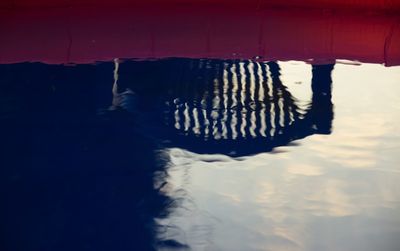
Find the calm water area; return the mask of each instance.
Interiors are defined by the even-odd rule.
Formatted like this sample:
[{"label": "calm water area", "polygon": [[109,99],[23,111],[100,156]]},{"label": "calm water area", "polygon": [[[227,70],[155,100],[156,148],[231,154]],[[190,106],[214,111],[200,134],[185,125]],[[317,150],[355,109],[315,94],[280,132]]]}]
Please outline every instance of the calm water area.
[{"label": "calm water area", "polygon": [[1,240],[4,251],[27,250],[206,250],[217,251],[290,250],[399,251],[400,242],[400,67],[337,60],[324,65],[293,61],[270,61],[190,59],[175,58],[160,60],[125,60],[70,66],[39,63],[0,64],[0,150]]}]

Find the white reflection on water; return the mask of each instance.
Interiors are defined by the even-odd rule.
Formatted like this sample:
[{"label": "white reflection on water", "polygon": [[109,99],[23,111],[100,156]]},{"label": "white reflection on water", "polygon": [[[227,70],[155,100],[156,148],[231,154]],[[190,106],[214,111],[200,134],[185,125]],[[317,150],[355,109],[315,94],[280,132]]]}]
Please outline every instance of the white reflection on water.
[{"label": "white reflection on water", "polygon": [[[336,65],[333,74],[333,100],[336,108],[332,135],[314,135],[295,142],[301,145],[296,147],[280,147],[277,154],[263,153],[238,160],[222,155],[199,155],[177,148],[169,149],[170,165],[168,182],[171,186],[167,192],[171,197],[183,197],[182,205],[160,224],[175,226],[174,231],[165,231],[163,238],[172,238],[190,245],[193,250],[398,250],[400,244],[400,136],[400,67],[386,68],[381,65]],[[284,82],[295,97],[306,103],[309,99],[310,83],[309,66],[298,62],[281,63]],[[242,94],[240,101],[244,102]]]}]

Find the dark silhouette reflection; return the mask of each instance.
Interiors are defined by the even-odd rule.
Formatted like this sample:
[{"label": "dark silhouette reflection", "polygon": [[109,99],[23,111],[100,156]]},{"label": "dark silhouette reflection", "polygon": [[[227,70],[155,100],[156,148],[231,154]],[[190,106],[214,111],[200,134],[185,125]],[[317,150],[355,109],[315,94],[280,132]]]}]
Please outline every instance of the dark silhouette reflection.
[{"label": "dark silhouette reflection", "polygon": [[74,67],[54,66],[34,64],[0,65],[0,94],[1,98],[0,123],[1,128],[0,189],[0,225],[1,233],[0,250],[52,251],[58,250],[153,250],[158,246],[185,247],[171,240],[157,240],[158,229],[155,219],[166,217],[178,201],[173,201],[159,190],[165,189],[164,178],[166,157],[155,152],[158,148],[154,141],[137,130],[134,118],[123,109],[99,109],[110,106],[113,63],[96,65],[83,65]]},{"label": "dark silhouette reflection", "polygon": [[[120,90],[119,94],[114,93],[115,100],[119,100],[119,105],[132,112],[136,109],[142,111],[141,117],[152,114],[147,117],[152,119],[153,123],[145,122],[146,126],[153,124],[166,126],[156,130],[156,136],[169,142],[168,146],[176,146],[200,153],[222,153],[236,156],[252,154],[269,151],[278,146],[286,145],[294,140],[303,138],[313,134],[330,134],[333,117],[333,106],[331,102],[331,73],[334,65],[312,65],[313,76],[312,81],[313,98],[307,108],[300,107],[280,79],[280,66],[275,62],[265,63],[246,61],[197,60],[164,60],[149,62],[125,62],[119,66],[119,80],[116,85]],[[157,116],[155,114],[162,115],[157,122],[153,122]],[[137,103],[132,107],[132,101]]]},{"label": "dark silhouette reflection", "polygon": [[311,87],[313,92],[312,101],[309,109],[307,113],[307,118],[312,121],[312,126],[316,131],[316,133],[323,134],[330,134],[331,132],[333,116],[333,105],[331,101],[332,95],[331,96],[332,82],[331,73],[334,67],[333,63],[326,65],[313,65],[312,70],[313,75]]},{"label": "dark silhouette reflection", "polygon": [[185,249],[189,247],[172,239],[160,239],[162,228],[156,224],[156,220],[165,217],[180,204],[165,195],[169,185],[165,183],[167,157],[160,150],[172,146],[188,149],[202,153],[221,153],[238,156],[270,151],[275,147],[288,144],[292,141],[317,133],[330,133],[333,116],[331,97],[331,73],[333,65],[313,66],[313,100],[307,108],[301,108],[281,81],[279,64],[270,62],[171,59],[173,60],[104,63],[97,65],[80,65],[72,67],[37,64],[0,65],[0,119],[1,131],[0,208],[1,250],[39,250],[153,250],[160,246],[170,249]]}]

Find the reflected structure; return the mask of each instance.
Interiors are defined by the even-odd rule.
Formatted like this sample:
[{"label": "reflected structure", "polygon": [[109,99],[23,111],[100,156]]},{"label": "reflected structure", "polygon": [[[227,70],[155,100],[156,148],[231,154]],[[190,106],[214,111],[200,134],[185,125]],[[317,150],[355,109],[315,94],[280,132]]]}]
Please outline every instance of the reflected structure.
[{"label": "reflected structure", "polygon": [[288,144],[292,141],[317,133],[330,134],[333,115],[331,97],[331,73],[333,65],[313,66],[313,101],[306,107],[300,107],[280,79],[279,65],[275,62],[170,59],[159,61],[130,61],[71,67],[40,64],[0,65],[0,92],[2,105],[0,112],[2,153],[0,179],[2,209],[0,229],[4,235],[3,250],[153,250],[159,247],[183,249],[188,247],[170,239],[158,240],[159,233],[170,226],[159,227],[157,219],[167,218],[170,212],[179,206],[179,198],[172,199],[167,196],[168,184],[165,183],[169,158],[161,153],[167,147],[178,147],[198,152],[217,153],[239,156],[269,151],[275,147]]},{"label": "reflected structure", "polygon": [[220,153],[234,156],[252,154],[269,151],[278,146],[287,145],[292,141],[306,137],[313,134],[330,134],[333,117],[333,106],[331,100],[331,90],[333,65],[312,65],[312,101],[305,107],[300,106],[280,79],[280,68],[278,63],[272,62],[201,60],[163,60],[151,62],[128,62],[116,65],[115,69],[119,69],[118,79],[113,88],[114,98],[113,105],[122,107],[132,113],[137,113],[145,107],[148,113],[156,112],[149,117],[155,118],[159,117],[157,124],[165,124],[163,130],[157,130],[159,137],[171,143],[167,146],[175,146],[201,153]]}]

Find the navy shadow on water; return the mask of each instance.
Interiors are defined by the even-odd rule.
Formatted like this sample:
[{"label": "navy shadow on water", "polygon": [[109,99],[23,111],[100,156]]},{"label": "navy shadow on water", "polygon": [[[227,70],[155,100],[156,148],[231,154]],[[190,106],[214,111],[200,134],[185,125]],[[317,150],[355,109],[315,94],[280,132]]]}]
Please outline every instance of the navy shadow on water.
[{"label": "navy shadow on water", "polygon": [[158,61],[131,61],[119,63],[102,63],[97,65],[59,66],[32,63],[0,65],[0,113],[1,139],[0,178],[1,212],[0,223],[1,235],[0,250],[53,250],[152,250],[162,247],[177,249],[187,249],[186,245],[170,240],[158,240],[160,230],[155,219],[165,217],[179,205],[179,200],[168,198],[163,192],[168,157],[161,150],[167,147],[179,147],[201,153],[218,153],[240,156],[270,151],[274,148],[316,133],[330,134],[333,115],[331,97],[331,73],[333,65],[313,66],[312,101],[307,108],[300,108],[280,79],[279,65],[275,62],[261,63],[242,61],[199,60],[173,59]]},{"label": "navy shadow on water", "polygon": [[[105,109],[99,113],[99,108],[109,107],[112,97],[111,90],[113,78],[113,64],[85,65],[74,67],[53,66],[38,64],[0,65],[1,87],[1,162],[0,177],[1,195],[1,250],[135,250],[153,250],[158,244],[156,238],[158,232],[154,219],[165,217],[176,202],[166,197],[155,185],[154,179],[163,179],[165,160],[161,154],[156,153],[157,145],[136,130],[135,119],[122,109],[116,109],[112,111]],[[175,246],[179,244],[169,242]]]}]

